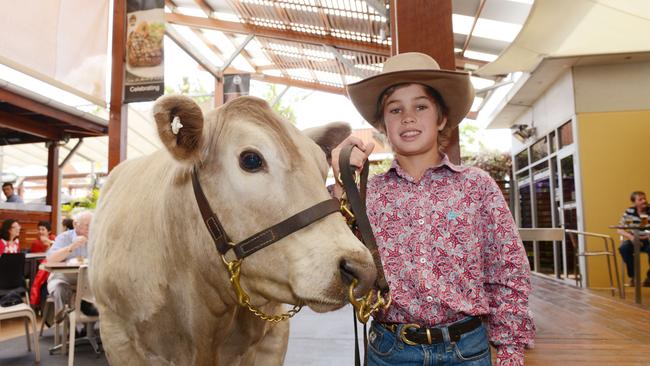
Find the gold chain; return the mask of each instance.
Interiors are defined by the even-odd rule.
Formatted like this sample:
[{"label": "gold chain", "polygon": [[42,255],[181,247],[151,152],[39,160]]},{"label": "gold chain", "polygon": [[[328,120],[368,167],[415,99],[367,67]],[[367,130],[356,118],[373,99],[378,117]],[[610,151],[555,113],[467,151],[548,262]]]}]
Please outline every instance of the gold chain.
[{"label": "gold chain", "polygon": [[354,296],[354,289],[358,282],[356,278],[353,278],[348,290],[348,295],[350,302],[354,308],[358,321],[364,324],[369,320],[370,316],[380,310],[387,310],[393,300],[389,293],[387,294],[387,298],[384,298],[379,290],[375,291],[369,291],[366,295],[359,299]]},{"label": "gold chain", "polygon": [[303,305],[294,305],[288,312],[278,315],[270,315],[266,314],[250,303],[250,297],[241,286],[240,281],[240,274],[242,259],[236,259],[232,261],[227,261],[225,257],[222,254],[222,259],[230,274],[230,282],[237,296],[239,305],[246,308],[259,318],[266,321],[276,323],[290,319],[300,311]]}]

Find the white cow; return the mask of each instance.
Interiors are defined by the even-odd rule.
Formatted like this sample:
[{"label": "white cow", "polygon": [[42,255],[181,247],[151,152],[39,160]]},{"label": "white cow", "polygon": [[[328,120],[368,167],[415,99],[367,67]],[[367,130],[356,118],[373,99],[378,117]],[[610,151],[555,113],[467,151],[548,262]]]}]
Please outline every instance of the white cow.
[{"label": "white cow", "polygon": [[[231,241],[236,243],[330,197],[323,183],[327,170],[325,155],[316,144],[274,113],[263,100],[250,97],[239,98],[203,116],[199,108],[190,98],[171,96],[158,99],[154,111],[160,137],[167,150],[125,162],[113,170],[102,190],[90,234],[91,250],[90,279],[100,313],[101,337],[111,365],[282,365],[288,340],[288,322],[274,325],[259,319],[239,304],[229,282],[228,273],[201,217],[192,189],[190,174],[192,167],[197,167],[201,184],[213,211],[217,214]],[[339,214],[333,213],[242,260],[241,283],[254,305],[269,314],[283,313],[285,304],[305,304],[319,312],[331,311],[345,305],[347,286],[344,277],[350,274],[360,279],[359,294],[368,289],[376,276],[370,253],[352,234]],[[180,118],[181,127],[175,135],[170,125],[176,115]]]}]

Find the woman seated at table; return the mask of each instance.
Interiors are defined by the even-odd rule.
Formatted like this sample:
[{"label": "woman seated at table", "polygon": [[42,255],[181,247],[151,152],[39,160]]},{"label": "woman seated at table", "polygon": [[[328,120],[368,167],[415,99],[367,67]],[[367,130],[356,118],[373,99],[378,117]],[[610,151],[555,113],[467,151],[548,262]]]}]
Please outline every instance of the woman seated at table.
[{"label": "woman seated at table", "polygon": [[17,220],[13,219],[4,220],[0,229],[0,255],[6,253],[19,253],[20,251],[19,236],[21,227]]},{"label": "woman seated at table", "polygon": [[38,230],[38,238],[32,242],[30,252],[33,253],[39,253],[46,252],[51,246],[54,243],[55,237],[51,232],[51,224],[47,221],[39,221],[37,226]]}]

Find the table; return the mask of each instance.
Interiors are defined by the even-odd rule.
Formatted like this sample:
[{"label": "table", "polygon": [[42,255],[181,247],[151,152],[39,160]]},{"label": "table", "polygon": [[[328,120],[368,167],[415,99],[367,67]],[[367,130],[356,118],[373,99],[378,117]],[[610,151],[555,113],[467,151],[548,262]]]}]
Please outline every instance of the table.
[{"label": "table", "polygon": [[[75,274],[79,273],[79,268],[81,265],[80,263],[54,262],[44,262],[44,268],[51,273],[56,273]],[[49,353],[52,354],[59,352],[64,355],[66,354],[67,350],[67,341],[66,337],[68,330],[68,324],[67,320],[64,320],[64,325],[63,338],[59,340],[59,336],[58,332],[55,332],[55,345],[49,349]]]},{"label": "table", "polygon": [[635,301],[638,305],[642,303],[641,296],[641,289],[640,260],[640,251],[642,244],[640,238],[641,232],[647,233],[650,228],[650,226],[630,225],[618,225],[614,226],[610,226],[609,228],[614,229],[618,229],[630,231],[633,233],[634,237],[633,243],[634,249],[634,277],[635,297]]}]

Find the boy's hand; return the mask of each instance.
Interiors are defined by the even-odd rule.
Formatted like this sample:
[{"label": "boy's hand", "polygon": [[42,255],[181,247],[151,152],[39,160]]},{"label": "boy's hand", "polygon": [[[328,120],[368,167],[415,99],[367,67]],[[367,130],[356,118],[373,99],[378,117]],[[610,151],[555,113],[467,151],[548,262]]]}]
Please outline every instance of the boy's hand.
[{"label": "boy's hand", "polygon": [[340,187],[338,176],[340,171],[339,162],[339,158],[342,148],[349,145],[353,145],[357,148],[353,148],[350,158],[350,165],[355,167],[358,172],[361,169],[372,152],[375,145],[371,142],[365,145],[362,140],[354,136],[349,136],[335,148],[332,151],[332,168],[336,183],[336,187]]}]

